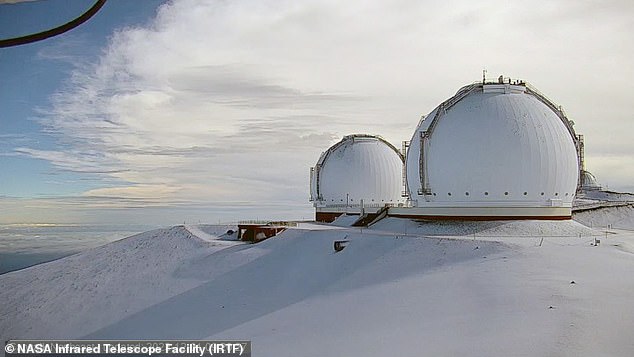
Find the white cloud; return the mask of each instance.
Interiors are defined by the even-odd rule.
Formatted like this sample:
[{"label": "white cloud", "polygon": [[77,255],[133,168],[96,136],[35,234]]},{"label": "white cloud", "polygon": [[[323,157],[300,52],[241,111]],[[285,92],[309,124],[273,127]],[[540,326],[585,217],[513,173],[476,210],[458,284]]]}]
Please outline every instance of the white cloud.
[{"label": "white cloud", "polygon": [[[21,148],[21,153],[48,160],[63,169],[84,172],[98,172],[130,184],[125,187],[100,189],[87,193],[128,198],[160,197],[164,204],[190,202],[306,202],[308,170],[321,152],[342,135],[357,132],[380,133],[399,147],[401,140],[408,140],[419,118],[464,84],[478,79],[484,66],[495,76],[498,72],[527,79],[564,106],[586,136],[590,163],[595,153],[610,152],[616,146],[630,162],[634,152],[629,133],[631,80],[633,47],[631,5],[626,2],[486,2],[356,1],[215,1],[183,0],[163,5],[151,26],[118,29],[96,64],[75,68],[66,86],[53,96],[53,107],[44,114],[43,125],[60,140],[60,150],[50,151]],[[633,177],[617,165],[596,165],[595,175],[617,179],[611,186],[626,186]],[[611,133],[609,128],[625,129]]]}]

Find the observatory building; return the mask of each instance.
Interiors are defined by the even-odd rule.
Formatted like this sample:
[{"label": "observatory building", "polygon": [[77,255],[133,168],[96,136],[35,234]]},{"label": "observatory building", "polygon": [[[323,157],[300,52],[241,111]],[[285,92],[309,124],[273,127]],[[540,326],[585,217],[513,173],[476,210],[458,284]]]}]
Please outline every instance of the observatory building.
[{"label": "observatory building", "polygon": [[331,147],[321,155],[316,165],[310,170],[310,184],[311,200],[316,210],[316,221],[331,222],[343,213],[360,215],[376,213],[385,207],[404,205],[406,199],[402,197],[403,183],[402,175],[404,158],[402,154],[391,144],[381,137],[361,134],[345,136],[342,140]]},{"label": "observatory building", "polygon": [[471,220],[516,219],[570,219],[572,203],[579,184],[579,143],[572,125],[562,110],[534,88],[522,81],[513,81],[500,77],[497,82],[479,82],[463,87],[452,97],[440,104],[420,122],[409,144],[406,160],[406,183],[411,207],[390,209],[389,215],[431,219],[466,219]]},{"label": "observatory building", "polygon": [[582,192],[583,191],[597,191],[602,189],[601,185],[598,182],[593,174],[588,171],[582,169],[581,174],[580,183]]}]

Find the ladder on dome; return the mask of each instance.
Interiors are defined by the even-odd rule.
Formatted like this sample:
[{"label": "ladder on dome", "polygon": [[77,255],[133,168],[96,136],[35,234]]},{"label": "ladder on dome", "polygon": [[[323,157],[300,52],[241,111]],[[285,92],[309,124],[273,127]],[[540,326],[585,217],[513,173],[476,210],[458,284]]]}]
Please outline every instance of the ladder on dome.
[{"label": "ladder on dome", "polygon": [[401,197],[405,198],[409,198],[409,190],[407,182],[407,170],[406,166],[407,166],[405,161],[407,157],[407,152],[409,148],[410,144],[410,141],[403,141],[402,144],[402,157],[404,158],[404,162],[402,170],[402,188],[405,188],[402,192]]},{"label": "ladder on dome", "polygon": [[483,85],[480,83],[474,83],[464,87],[457,93],[452,97],[443,102],[439,105],[433,118],[427,130],[429,136],[432,133],[440,116],[444,115],[448,110],[471,93]]}]

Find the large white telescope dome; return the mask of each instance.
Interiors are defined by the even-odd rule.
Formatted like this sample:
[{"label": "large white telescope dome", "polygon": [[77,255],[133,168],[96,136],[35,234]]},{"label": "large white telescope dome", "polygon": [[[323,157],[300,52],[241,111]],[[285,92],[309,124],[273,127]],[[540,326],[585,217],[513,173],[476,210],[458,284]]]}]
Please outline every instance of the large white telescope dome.
[{"label": "large white telescope dome", "polygon": [[565,116],[562,110],[533,88],[522,82],[485,84],[477,83],[463,87],[456,95],[441,104],[421,121],[411,140],[406,160],[406,180],[412,207],[410,215],[449,219],[466,219],[529,218],[558,219],[570,218],[572,202],[576,191],[579,175],[576,139],[572,124]]},{"label": "large white telescope dome", "polygon": [[386,206],[401,204],[406,200],[402,197],[403,189],[403,156],[394,146],[380,137],[362,134],[345,136],[340,142],[335,144],[322,154],[315,167],[311,168],[311,200],[316,208],[318,221],[331,221],[342,213],[352,213],[359,214],[364,212],[377,211]]}]

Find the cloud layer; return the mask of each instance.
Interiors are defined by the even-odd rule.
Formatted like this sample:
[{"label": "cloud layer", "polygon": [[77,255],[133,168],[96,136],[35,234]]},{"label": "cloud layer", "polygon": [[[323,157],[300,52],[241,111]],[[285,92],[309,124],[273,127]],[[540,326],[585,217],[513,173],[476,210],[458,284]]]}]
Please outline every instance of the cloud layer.
[{"label": "cloud layer", "polygon": [[360,1],[218,1],[182,0],[162,5],[150,26],[116,30],[97,62],[89,64],[79,61],[65,85],[51,99],[53,105],[43,113],[41,124],[59,142],[59,150],[40,150],[31,146],[17,149],[18,153],[51,161],[58,169],[105,175],[124,184],[87,191],[85,197],[118,199],[122,208],[133,202],[170,206],[241,202],[264,206],[299,202],[307,213],[308,170],[321,152],[343,135],[358,132],[381,134],[398,146],[401,140],[408,140],[419,118],[463,85],[480,78],[482,69],[528,80],[565,107],[586,137],[589,167],[601,181],[609,179],[612,188],[632,186],[634,147],[630,138],[630,94],[633,90],[631,58],[634,53],[632,5],[628,2],[554,1],[539,3],[486,1],[482,2]]}]

